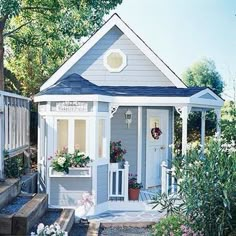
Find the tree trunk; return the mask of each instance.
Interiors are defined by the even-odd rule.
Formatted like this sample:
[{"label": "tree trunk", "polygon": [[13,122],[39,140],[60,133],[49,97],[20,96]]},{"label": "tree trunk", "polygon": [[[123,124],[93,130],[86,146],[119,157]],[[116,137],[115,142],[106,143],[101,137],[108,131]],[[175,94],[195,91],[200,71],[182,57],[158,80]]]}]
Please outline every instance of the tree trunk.
[{"label": "tree trunk", "polygon": [[4,19],[0,21],[0,90],[4,90],[4,47],[3,32],[5,25],[5,19]]}]

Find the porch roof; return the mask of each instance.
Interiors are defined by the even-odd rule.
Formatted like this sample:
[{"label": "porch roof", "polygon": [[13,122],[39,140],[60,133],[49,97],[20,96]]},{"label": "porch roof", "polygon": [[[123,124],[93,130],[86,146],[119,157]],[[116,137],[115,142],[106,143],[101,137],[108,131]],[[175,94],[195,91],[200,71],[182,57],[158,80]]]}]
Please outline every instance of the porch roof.
[{"label": "porch roof", "polygon": [[223,106],[223,100],[211,90],[209,88],[199,87],[179,88],[175,87],[139,86],[99,86],[94,84],[75,73],[63,78],[62,78],[53,85],[39,92],[34,98],[35,102],[50,101],[96,101],[111,102],[123,105],[152,105],[162,105],[175,106],[184,104],[188,104],[193,107],[211,108]]}]

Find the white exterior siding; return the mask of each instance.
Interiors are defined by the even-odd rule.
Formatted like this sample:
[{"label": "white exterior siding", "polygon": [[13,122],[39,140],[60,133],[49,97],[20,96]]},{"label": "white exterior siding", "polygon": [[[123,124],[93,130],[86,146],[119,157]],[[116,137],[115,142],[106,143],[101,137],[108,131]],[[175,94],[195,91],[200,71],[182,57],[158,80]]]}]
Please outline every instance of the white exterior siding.
[{"label": "white exterior siding", "polygon": [[[93,83],[98,84],[96,85],[119,86],[174,86],[172,82],[139,50],[135,44],[115,26],[100,40],[63,76],[67,76],[70,74],[75,73],[79,74]],[[105,52],[110,49],[120,49],[126,54],[127,58],[127,65],[121,72],[115,73],[110,72],[104,67],[103,62],[103,56]]]}]

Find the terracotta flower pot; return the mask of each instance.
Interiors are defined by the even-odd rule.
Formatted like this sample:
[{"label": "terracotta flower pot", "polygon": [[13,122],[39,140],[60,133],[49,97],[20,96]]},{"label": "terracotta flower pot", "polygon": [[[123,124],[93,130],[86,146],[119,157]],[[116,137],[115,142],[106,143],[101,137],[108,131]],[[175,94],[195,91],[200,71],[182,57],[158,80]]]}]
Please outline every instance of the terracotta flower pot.
[{"label": "terracotta flower pot", "polygon": [[129,188],[128,190],[129,196],[129,200],[138,200],[139,198],[140,189],[135,189]]}]

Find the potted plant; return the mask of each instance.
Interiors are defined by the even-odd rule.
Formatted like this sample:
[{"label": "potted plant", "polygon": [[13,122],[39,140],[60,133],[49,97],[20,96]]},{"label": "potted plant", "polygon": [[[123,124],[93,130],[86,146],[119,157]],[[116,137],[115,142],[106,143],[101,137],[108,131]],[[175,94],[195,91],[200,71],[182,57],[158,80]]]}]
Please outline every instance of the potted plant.
[{"label": "potted plant", "polygon": [[110,142],[110,163],[115,163],[122,162],[125,160],[124,157],[125,153],[126,155],[126,150],[122,148],[121,141],[116,141],[118,142]]},{"label": "potted plant", "polygon": [[129,196],[129,200],[138,200],[139,198],[140,190],[143,186],[142,183],[138,183],[137,180],[137,175],[129,174],[129,180],[128,185],[129,187],[128,192]]}]

